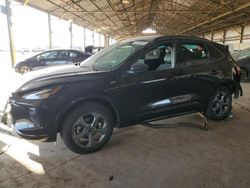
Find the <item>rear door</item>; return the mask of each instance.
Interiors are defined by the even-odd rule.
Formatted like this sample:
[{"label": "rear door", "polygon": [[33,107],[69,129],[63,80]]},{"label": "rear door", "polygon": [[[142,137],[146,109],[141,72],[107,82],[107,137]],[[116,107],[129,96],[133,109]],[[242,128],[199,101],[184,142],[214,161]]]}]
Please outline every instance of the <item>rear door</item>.
[{"label": "rear door", "polygon": [[226,62],[225,55],[219,51],[214,47],[208,43],[200,41],[186,40],[178,43],[178,54],[177,61],[180,65],[180,69],[182,76],[181,76],[183,92],[192,99],[188,103],[182,104],[181,108],[188,109],[193,109],[191,108],[199,109],[203,108],[209,98],[209,97],[214,90],[218,81],[223,77],[225,73],[223,67],[226,66]]}]

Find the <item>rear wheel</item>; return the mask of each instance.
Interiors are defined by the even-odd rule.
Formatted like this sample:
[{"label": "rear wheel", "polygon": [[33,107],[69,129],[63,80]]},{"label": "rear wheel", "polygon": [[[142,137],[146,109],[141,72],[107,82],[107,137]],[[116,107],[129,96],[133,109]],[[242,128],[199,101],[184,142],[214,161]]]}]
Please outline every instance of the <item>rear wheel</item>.
[{"label": "rear wheel", "polygon": [[112,134],[114,122],[111,114],[108,109],[103,106],[96,103],[87,103],[82,106],[78,108],[71,113],[65,121],[61,130],[61,136],[64,142],[68,148],[74,152],[78,153],[83,154],[94,152],[102,148],[109,140]]},{"label": "rear wheel", "polygon": [[218,88],[217,88],[215,92],[210,99],[206,110],[205,115],[209,118],[213,120],[222,120],[226,118],[231,111],[232,109],[232,95],[228,88],[227,88],[223,86]]}]

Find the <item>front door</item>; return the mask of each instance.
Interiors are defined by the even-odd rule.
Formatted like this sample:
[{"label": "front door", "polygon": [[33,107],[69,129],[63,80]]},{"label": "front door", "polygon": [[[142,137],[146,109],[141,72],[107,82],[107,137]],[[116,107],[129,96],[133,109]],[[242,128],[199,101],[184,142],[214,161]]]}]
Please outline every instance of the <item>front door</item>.
[{"label": "front door", "polygon": [[175,44],[169,43],[165,43],[167,44],[162,44],[150,50],[141,56],[135,63],[139,64],[140,63],[146,64],[148,66],[148,70],[146,72],[136,73],[131,72],[130,70],[133,65],[132,63],[123,75],[122,80],[122,88],[125,93],[124,104],[124,110],[126,113],[127,119],[132,119],[132,121],[142,121],[146,119],[151,119],[170,114],[178,112],[178,102],[176,102],[178,95],[182,92],[179,92],[181,89],[178,82],[179,71],[178,67],[175,63]]},{"label": "front door", "polygon": [[53,66],[55,61],[57,61],[58,53],[58,51],[56,50],[52,50],[54,51],[48,51],[43,53],[39,55],[38,55],[36,59],[37,59],[34,67],[36,68],[34,69],[44,68],[48,66]]}]

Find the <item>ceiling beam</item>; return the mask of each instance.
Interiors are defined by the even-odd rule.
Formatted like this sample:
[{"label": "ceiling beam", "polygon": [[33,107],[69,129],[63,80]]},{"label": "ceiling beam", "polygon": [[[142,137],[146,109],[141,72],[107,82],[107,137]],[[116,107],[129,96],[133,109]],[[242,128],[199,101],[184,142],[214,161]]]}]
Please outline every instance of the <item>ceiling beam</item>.
[{"label": "ceiling beam", "polygon": [[[179,12],[179,9],[163,9],[161,10],[144,11],[125,11],[128,13],[135,13],[140,14],[147,13],[162,14],[166,12],[166,11],[169,12]],[[211,12],[226,13],[229,11],[227,10],[211,10],[205,9],[207,10],[193,9],[182,9],[181,12],[200,12],[202,13],[207,12]],[[101,14],[112,13],[124,13],[124,11],[117,11],[119,10],[115,11],[91,11],[83,12],[78,10],[72,11],[66,10],[66,12],[75,12],[90,13],[97,13]],[[52,12],[65,12],[64,10],[56,10],[54,11],[49,11]],[[250,12],[250,10],[245,10],[245,12]]]},{"label": "ceiling beam", "polygon": [[[104,14],[109,21],[119,29],[119,25],[116,24],[110,17],[111,16],[108,16],[105,12]],[[101,8],[92,0],[90,0],[91,3],[100,11],[101,11]],[[120,30],[121,33],[124,33],[122,32],[124,31]],[[89,12],[89,11],[88,10],[88,12]]]},{"label": "ceiling beam", "polygon": [[226,16],[228,16],[232,14],[240,11],[246,8],[250,7],[250,2],[246,3],[245,4],[240,6],[236,9],[233,11],[229,11],[219,15],[220,16],[218,16],[207,21],[201,23],[193,27],[187,29],[179,33],[180,34],[182,34],[187,33],[187,32],[202,26],[206,24],[208,24],[222,18]]}]

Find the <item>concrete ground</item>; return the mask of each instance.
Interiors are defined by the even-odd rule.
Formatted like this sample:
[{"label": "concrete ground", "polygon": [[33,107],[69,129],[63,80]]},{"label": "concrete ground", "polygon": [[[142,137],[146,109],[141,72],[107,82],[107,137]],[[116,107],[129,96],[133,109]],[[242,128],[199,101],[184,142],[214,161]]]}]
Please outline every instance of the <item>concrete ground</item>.
[{"label": "concrete ground", "polygon": [[208,131],[196,128],[193,126],[203,123],[198,115],[192,115],[163,121],[176,124],[178,128],[158,129],[152,129],[140,126],[132,127],[115,131],[110,141],[101,151],[87,155],[82,155],[74,154],[66,148],[60,139],[56,143],[44,143],[36,141],[29,141],[19,138],[4,125],[0,125],[0,187],[98,187],[102,188],[109,187],[129,188],[162,187],[177,187],[184,188],[207,187],[212,188],[230,187],[234,188],[236,187],[245,188],[250,187],[250,83],[243,84],[244,90],[244,96],[238,100],[234,100],[234,106],[233,111],[235,115],[232,119],[219,122],[210,122],[212,126]]}]

